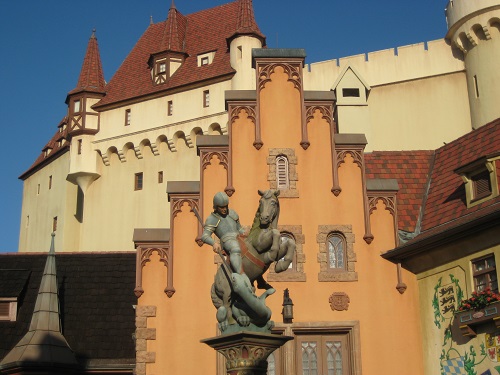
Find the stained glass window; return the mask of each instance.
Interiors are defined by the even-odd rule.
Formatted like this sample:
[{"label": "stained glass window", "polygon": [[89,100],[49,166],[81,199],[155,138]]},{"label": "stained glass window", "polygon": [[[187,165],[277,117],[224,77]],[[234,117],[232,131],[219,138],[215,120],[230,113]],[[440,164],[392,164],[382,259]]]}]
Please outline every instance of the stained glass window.
[{"label": "stained glass window", "polygon": [[329,236],[327,241],[328,249],[328,263],[330,269],[345,269],[345,240],[343,236],[339,234],[335,233]]}]

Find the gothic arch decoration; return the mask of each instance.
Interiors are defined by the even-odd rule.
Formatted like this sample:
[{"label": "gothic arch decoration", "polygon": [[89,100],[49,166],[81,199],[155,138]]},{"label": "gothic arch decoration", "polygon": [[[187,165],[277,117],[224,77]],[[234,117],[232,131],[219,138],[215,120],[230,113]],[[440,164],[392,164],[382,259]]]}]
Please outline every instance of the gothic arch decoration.
[{"label": "gothic arch decoration", "polygon": [[257,150],[261,149],[263,145],[261,138],[261,134],[260,123],[257,114],[256,107],[256,103],[246,103],[238,105],[229,105],[229,122],[232,126],[236,120],[240,117],[240,112],[245,111],[247,115],[247,118],[254,122],[255,128],[255,137],[253,145]]},{"label": "gothic arch decoration", "polygon": [[333,153],[333,160],[332,160],[334,176],[333,175],[334,185],[331,190],[334,195],[338,196],[342,190],[340,185],[338,171],[341,164],[346,162],[345,161],[347,154],[351,155],[355,164],[360,168],[361,172],[365,226],[365,234],[363,238],[368,245],[373,241],[374,237],[371,230],[370,218],[366,185],[366,181],[364,161],[364,150],[366,143],[366,137],[361,134],[337,134],[334,141],[335,149]]},{"label": "gothic arch decoration", "polygon": [[267,83],[271,81],[271,76],[276,70],[276,68],[281,67],[284,72],[288,76],[287,80],[293,83],[294,87],[300,91],[302,91],[302,67],[301,63],[296,63],[294,64],[279,62],[269,64],[259,69],[258,82],[258,91],[260,91],[264,88]]},{"label": "gothic arch decoration", "polygon": [[201,162],[201,169],[202,173],[211,163],[211,160],[214,156],[217,157],[221,165],[228,171],[229,167],[229,161],[228,152],[222,151],[211,151],[209,152],[202,153],[202,154],[200,158]]},{"label": "gothic arch decoration", "polygon": [[389,211],[394,217],[396,213],[395,205],[396,205],[395,201],[395,197],[379,196],[374,196],[369,193],[368,194],[368,199],[369,213],[372,214],[375,209],[378,202],[380,200],[382,201],[386,208],[385,209]]},{"label": "gothic arch decoration", "polygon": [[151,261],[151,255],[156,252],[160,257],[160,261],[164,264],[167,269],[167,284],[164,291],[170,299],[175,292],[175,288],[173,286],[173,279],[171,275],[173,267],[172,256],[169,243],[166,244],[147,247],[138,246],[136,252],[137,252],[136,259],[136,285],[134,292],[137,298],[141,297],[144,292],[142,285],[142,270],[145,265]]},{"label": "gothic arch decoration", "polygon": [[195,210],[199,211],[198,210],[199,199],[195,198],[175,198],[171,199],[171,223],[182,210],[183,204],[187,203],[190,208],[190,212],[195,212]]}]

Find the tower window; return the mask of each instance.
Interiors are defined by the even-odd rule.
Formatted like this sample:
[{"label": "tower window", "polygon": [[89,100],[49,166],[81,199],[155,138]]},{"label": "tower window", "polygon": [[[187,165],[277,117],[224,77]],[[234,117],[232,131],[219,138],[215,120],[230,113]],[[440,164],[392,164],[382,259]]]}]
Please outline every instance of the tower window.
[{"label": "tower window", "polygon": [[37,187],[37,195],[41,194],[40,193],[40,184],[38,184]]},{"label": "tower window", "polygon": [[136,173],[134,179],[134,190],[142,190],[143,188],[143,174],[141,171],[140,173]]},{"label": "tower window", "polygon": [[172,101],[168,101],[167,108],[167,114],[168,116],[172,116],[173,114],[173,103]]},{"label": "tower window", "polygon": [[129,126],[131,123],[131,109],[126,109],[125,112],[125,126]]},{"label": "tower window", "polygon": [[77,113],[81,111],[81,101],[79,100],[75,100],[74,103],[74,112]]},{"label": "tower window", "polygon": [[158,174],[158,183],[163,183],[163,171],[159,171]]},{"label": "tower window", "polygon": [[57,224],[58,220],[57,216],[53,218],[52,232],[53,231],[54,233],[57,229]]},{"label": "tower window", "polygon": [[203,90],[203,107],[209,107],[210,105],[210,94],[209,90],[205,90],[204,92]]},{"label": "tower window", "polygon": [[477,77],[475,74],[473,77],[475,92],[476,99],[477,98],[479,98],[479,91]]},{"label": "tower window", "polygon": [[83,140],[79,139],[77,145],[77,152],[79,156],[82,152],[82,141]]},{"label": "tower window", "polygon": [[53,175],[49,176],[49,186],[48,184],[49,191],[52,187],[52,176]]}]

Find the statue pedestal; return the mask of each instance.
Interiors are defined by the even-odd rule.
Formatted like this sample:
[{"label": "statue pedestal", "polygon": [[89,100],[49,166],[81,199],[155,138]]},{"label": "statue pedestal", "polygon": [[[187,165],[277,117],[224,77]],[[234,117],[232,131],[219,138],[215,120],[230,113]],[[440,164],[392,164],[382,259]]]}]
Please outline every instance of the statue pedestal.
[{"label": "statue pedestal", "polygon": [[267,371],[267,359],[270,354],[288,341],[293,339],[293,337],[287,336],[259,333],[243,331],[238,333],[224,335],[212,338],[201,340],[201,342],[206,344],[215,349],[226,358],[226,370],[228,375],[236,375],[240,374],[251,375],[266,375]]}]

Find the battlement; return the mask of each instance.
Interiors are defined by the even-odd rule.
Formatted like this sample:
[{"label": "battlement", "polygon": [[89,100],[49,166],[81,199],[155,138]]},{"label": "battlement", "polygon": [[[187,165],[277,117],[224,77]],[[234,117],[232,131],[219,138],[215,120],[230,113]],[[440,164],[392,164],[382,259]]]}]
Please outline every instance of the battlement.
[{"label": "battlement", "polygon": [[445,40],[441,39],[433,41],[404,46],[378,51],[315,63],[308,65],[304,77],[306,90],[329,90],[328,85],[335,81],[342,70],[348,65],[353,66],[371,86],[375,86],[452,73],[464,70],[464,64],[462,60],[453,56],[449,46]]},{"label": "battlement", "polygon": [[460,26],[456,24],[460,21],[464,22],[465,21],[482,11],[483,11],[489,8],[500,8],[500,0],[450,0],[447,5],[445,9],[446,18],[449,32],[448,35],[451,35],[458,26]]}]

